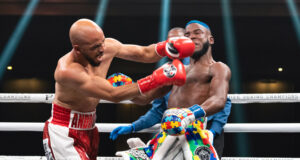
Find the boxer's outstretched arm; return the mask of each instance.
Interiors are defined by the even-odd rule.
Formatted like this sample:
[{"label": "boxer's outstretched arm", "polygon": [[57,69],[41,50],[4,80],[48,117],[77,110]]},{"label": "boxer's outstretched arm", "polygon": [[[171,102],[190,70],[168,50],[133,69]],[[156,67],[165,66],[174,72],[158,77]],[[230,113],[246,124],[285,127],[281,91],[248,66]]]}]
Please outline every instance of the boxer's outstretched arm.
[{"label": "boxer's outstretched arm", "polygon": [[159,61],[162,57],[158,55],[155,51],[155,44],[152,44],[148,46],[144,46],[129,44],[123,44],[117,40],[112,38],[106,38],[105,42],[106,48],[107,51],[115,54],[116,57],[128,60],[133,61],[148,63],[153,63]]},{"label": "boxer's outstretched arm", "polygon": [[157,62],[159,60],[163,57],[166,56],[173,59],[180,58],[180,59],[191,56],[194,52],[195,45],[191,39],[184,37],[180,37],[182,38],[171,39],[165,40],[167,41],[160,42],[156,44],[152,44],[148,46],[144,46],[128,44],[123,44],[120,42],[114,39],[110,38],[106,39],[108,45],[109,43],[113,44],[115,51],[116,55],[115,56],[123,59],[140,62],[149,63]]},{"label": "boxer's outstretched arm", "polygon": [[219,62],[216,62],[210,69],[212,76],[211,84],[210,85],[209,98],[201,104],[202,107],[205,111],[207,116],[211,115],[220,111],[224,108],[227,98],[227,96],[229,88],[229,83],[231,76],[231,72],[228,66],[223,63]]},{"label": "boxer's outstretched arm", "polygon": [[142,105],[146,105],[148,104],[155,99],[158,98],[162,97],[168,93],[172,88],[172,86],[163,86],[165,87],[158,88],[150,91],[142,95],[137,96],[133,99],[131,101],[136,104]]},{"label": "boxer's outstretched arm", "polygon": [[55,76],[56,82],[60,84],[61,85],[71,88],[75,88],[83,94],[88,96],[111,101],[116,102],[123,101],[121,100],[131,99],[136,96],[140,95],[140,92],[137,84],[131,84],[118,87],[114,87],[105,79],[98,76],[94,76],[88,75],[84,69],[78,64],[72,64],[72,66],[70,66],[66,69],[61,69],[56,71]]}]

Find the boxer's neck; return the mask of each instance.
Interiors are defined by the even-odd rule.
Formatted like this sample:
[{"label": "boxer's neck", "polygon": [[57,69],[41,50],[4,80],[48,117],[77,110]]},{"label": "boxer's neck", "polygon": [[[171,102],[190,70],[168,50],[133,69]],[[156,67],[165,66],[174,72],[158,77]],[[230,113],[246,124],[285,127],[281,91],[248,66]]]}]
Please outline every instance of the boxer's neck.
[{"label": "boxer's neck", "polygon": [[206,53],[200,57],[197,61],[192,58],[190,60],[190,64],[192,65],[198,63],[203,64],[207,64],[207,65],[211,64],[215,62],[212,56],[212,51],[211,47],[209,47]]}]

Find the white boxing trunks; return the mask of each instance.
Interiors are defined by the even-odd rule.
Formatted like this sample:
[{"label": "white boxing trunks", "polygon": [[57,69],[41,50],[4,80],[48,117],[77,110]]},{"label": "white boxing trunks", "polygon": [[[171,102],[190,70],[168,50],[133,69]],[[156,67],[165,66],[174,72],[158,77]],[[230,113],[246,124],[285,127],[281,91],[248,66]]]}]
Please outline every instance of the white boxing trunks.
[{"label": "white boxing trunks", "polygon": [[52,104],[52,115],[50,119],[45,123],[43,135],[43,144],[46,156],[48,160],[96,160],[98,150],[99,138],[98,130],[95,125],[96,117],[96,111],[92,112],[79,112],[64,108],[59,106],[55,104]]}]

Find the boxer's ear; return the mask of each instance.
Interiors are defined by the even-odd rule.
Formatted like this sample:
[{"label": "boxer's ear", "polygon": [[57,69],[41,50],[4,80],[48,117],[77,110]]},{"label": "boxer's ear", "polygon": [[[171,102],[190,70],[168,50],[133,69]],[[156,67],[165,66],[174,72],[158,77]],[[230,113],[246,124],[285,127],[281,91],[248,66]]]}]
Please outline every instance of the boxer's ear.
[{"label": "boxer's ear", "polygon": [[210,45],[214,44],[214,37],[210,35],[208,38],[209,44],[212,44]]},{"label": "boxer's ear", "polygon": [[77,52],[81,51],[79,50],[79,46],[77,45],[73,45],[74,50]]},{"label": "boxer's ear", "polygon": [[75,52],[76,55],[77,53],[77,55],[81,53],[79,45],[73,45],[73,48]]}]

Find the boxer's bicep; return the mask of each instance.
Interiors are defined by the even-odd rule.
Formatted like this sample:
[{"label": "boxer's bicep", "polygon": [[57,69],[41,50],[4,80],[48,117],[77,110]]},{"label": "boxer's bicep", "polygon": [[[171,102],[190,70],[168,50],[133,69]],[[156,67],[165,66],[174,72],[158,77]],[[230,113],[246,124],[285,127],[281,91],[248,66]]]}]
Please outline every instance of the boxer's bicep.
[{"label": "boxer's bicep", "polygon": [[116,56],[123,59],[134,61],[147,63],[151,63],[156,62],[162,58],[156,54],[155,50],[155,46],[154,44],[147,46],[142,46],[130,44],[122,44]]},{"label": "boxer's bicep", "polygon": [[102,97],[106,97],[109,95],[109,91],[112,87],[108,81],[107,80],[97,76],[92,76],[88,74],[80,68],[73,67],[73,68],[65,70],[60,70],[58,74],[58,77],[57,82],[61,85],[66,86],[66,87],[75,89],[85,95],[98,98]]},{"label": "boxer's bicep", "polygon": [[226,100],[227,94],[229,89],[229,85],[228,81],[225,80],[225,79],[218,77],[216,77],[212,79],[210,86],[209,96],[211,97],[222,98],[222,99]]},{"label": "boxer's bicep", "polygon": [[82,84],[81,82],[80,89],[86,94],[92,97],[103,99],[109,99],[110,95],[110,91],[114,90],[113,89],[112,85],[105,79],[97,76],[90,76],[92,77],[88,77]]},{"label": "boxer's bicep", "polygon": [[113,87],[108,80],[105,79],[97,76],[94,76],[89,78],[91,79],[85,82],[85,83],[81,85],[82,90],[87,94],[90,96],[95,97],[101,99],[103,99],[114,102],[119,102],[123,100],[127,100],[137,96],[141,94],[140,93],[137,83],[134,83],[121,86]]},{"label": "boxer's bicep", "polygon": [[96,98],[108,100],[114,102],[118,102],[127,99],[131,99],[136,96],[140,94],[137,84],[129,84],[124,86],[114,87],[104,78],[94,75],[89,75],[83,68],[75,66],[71,66],[73,67],[68,69],[60,72],[60,83],[66,87],[75,89],[83,94],[83,95]]},{"label": "boxer's bicep", "polygon": [[211,73],[212,77],[210,84],[209,96],[207,100],[200,105],[205,109],[207,116],[211,115],[220,111],[224,108],[226,101],[229,88],[229,82],[231,75],[230,69],[224,64],[219,65],[218,63],[218,65],[211,69]]},{"label": "boxer's bicep", "polygon": [[226,101],[229,88],[229,83],[231,76],[231,72],[229,68],[224,64],[216,64],[212,69],[212,78],[210,86],[210,96],[215,96],[221,98],[226,100],[224,101]]}]

